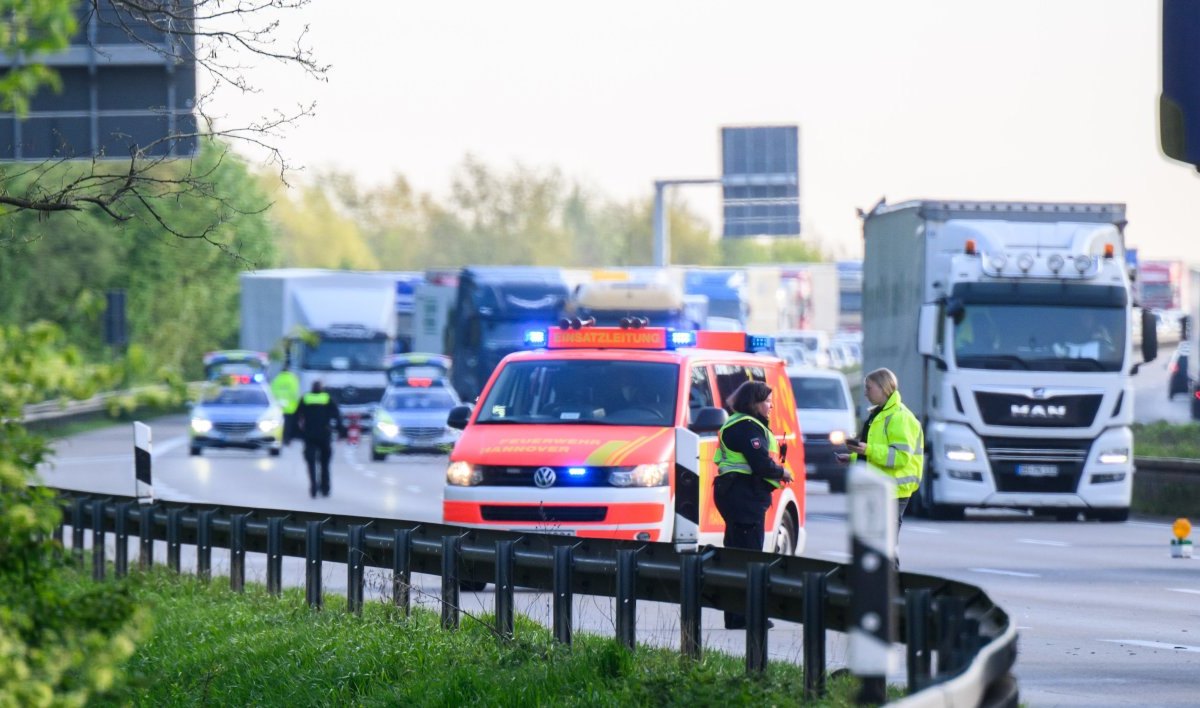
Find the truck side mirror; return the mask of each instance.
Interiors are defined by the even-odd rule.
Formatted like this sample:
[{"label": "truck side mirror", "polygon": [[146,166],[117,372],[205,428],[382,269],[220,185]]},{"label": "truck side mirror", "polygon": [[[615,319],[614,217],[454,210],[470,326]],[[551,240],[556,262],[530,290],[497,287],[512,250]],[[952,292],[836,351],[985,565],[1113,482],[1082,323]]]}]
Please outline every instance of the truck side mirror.
[{"label": "truck side mirror", "polygon": [[728,418],[728,414],[724,409],[713,407],[703,407],[698,410],[689,428],[697,434],[717,433],[724,424]]},{"label": "truck side mirror", "polygon": [[451,409],[448,414],[447,423],[448,427],[460,430],[464,430],[468,423],[472,410],[471,406],[465,405],[460,405]]},{"label": "truck side mirror", "polygon": [[1142,320],[1141,324],[1142,332],[1142,343],[1141,347],[1142,351],[1143,362],[1148,362],[1152,361],[1156,358],[1158,349],[1157,336],[1157,319],[1152,311],[1148,310],[1142,310]]},{"label": "truck side mirror", "polygon": [[938,322],[940,307],[936,304],[926,304],[921,306],[918,329],[918,352],[922,355],[928,357],[934,357],[936,353]]}]

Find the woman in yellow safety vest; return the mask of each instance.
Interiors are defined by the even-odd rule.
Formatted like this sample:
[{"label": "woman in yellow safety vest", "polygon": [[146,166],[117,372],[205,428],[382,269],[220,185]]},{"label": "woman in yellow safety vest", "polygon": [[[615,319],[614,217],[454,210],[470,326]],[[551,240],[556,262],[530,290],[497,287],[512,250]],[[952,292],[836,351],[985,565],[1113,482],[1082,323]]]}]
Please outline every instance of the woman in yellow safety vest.
[{"label": "woman in yellow safety vest", "polygon": [[924,438],[920,424],[914,415],[902,402],[896,375],[887,368],[880,368],[867,374],[864,381],[865,396],[873,406],[863,427],[864,432],[859,439],[847,440],[846,444],[851,453],[850,460],[863,457],[870,468],[892,479],[896,484],[894,493],[897,501],[898,528],[910,498],[917,491],[922,477],[924,461]]},{"label": "woman in yellow safety vest", "polygon": [[[733,414],[718,431],[719,446],[713,458],[717,468],[717,476],[714,481],[714,502],[725,523],[724,547],[762,551],[765,535],[764,517],[770,506],[772,493],[784,483],[792,481],[789,472],[772,458],[780,454],[780,446],[768,426],[772,404],[772,389],[762,381],[747,381],[739,386],[728,399]],[[747,621],[743,615],[725,612],[726,629],[744,629]]]}]

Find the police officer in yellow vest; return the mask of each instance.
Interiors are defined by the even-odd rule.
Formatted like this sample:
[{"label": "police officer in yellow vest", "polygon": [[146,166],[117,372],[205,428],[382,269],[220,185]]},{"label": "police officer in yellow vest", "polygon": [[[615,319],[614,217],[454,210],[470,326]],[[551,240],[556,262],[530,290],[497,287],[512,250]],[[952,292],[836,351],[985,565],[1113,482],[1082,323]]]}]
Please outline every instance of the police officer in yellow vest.
[{"label": "police officer in yellow vest", "polygon": [[852,454],[848,456],[851,461],[859,457],[864,458],[870,468],[891,478],[896,484],[895,491],[899,524],[911,497],[918,489],[923,474],[924,458],[924,437],[919,421],[902,402],[896,375],[885,367],[868,373],[864,380],[865,395],[873,406],[863,427],[864,432],[859,439],[847,440],[847,448]]},{"label": "police officer in yellow vest", "polygon": [[[780,446],[768,426],[772,404],[772,389],[763,382],[749,381],[742,384],[730,397],[728,403],[733,414],[718,432],[719,446],[713,457],[718,473],[714,483],[714,501],[725,522],[724,546],[762,551],[765,537],[764,516],[770,506],[772,493],[784,483],[792,481],[789,472],[771,457],[780,454]],[[744,615],[725,612],[726,629],[742,629],[747,625]]]},{"label": "police officer in yellow vest", "polygon": [[315,498],[319,492],[323,496],[329,496],[331,485],[330,463],[332,454],[332,435],[336,430],[339,439],[345,439],[347,434],[338,406],[324,389],[321,381],[314,381],[311,392],[302,397],[296,412],[297,429],[304,440],[304,455],[307,465],[310,482],[310,497]]},{"label": "police officer in yellow vest", "polygon": [[300,382],[295,373],[286,368],[275,376],[271,383],[271,390],[273,395],[278,402],[284,414],[284,426],[283,437],[285,446],[297,435],[295,413],[299,405],[301,396]]}]

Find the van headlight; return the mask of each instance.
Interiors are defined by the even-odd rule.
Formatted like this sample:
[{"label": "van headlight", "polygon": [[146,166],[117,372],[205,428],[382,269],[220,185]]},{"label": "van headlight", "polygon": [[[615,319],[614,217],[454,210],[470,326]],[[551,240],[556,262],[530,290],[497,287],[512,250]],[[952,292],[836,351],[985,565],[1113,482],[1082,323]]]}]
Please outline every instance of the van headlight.
[{"label": "van headlight", "polygon": [[831,444],[836,446],[844,444],[846,439],[846,435],[844,431],[838,430],[830,432],[828,438]]},{"label": "van headlight", "polygon": [[198,434],[204,434],[212,430],[213,425],[211,421],[202,417],[193,417],[191,420],[191,427],[194,432]]},{"label": "van headlight", "polygon": [[479,485],[482,481],[482,474],[475,466],[470,463],[462,461],[451,462],[447,469],[446,476],[447,484],[455,486],[474,486]]},{"label": "van headlight", "polygon": [[1128,448],[1118,448],[1102,451],[1098,457],[1099,464],[1126,464],[1129,460],[1129,452]]},{"label": "van headlight", "polygon": [[972,462],[976,460],[976,453],[971,447],[963,445],[951,444],[945,444],[944,449],[945,457],[949,460],[957,462]]},{"label": "van headlight", "polygon": [[669,481],[668,471],[670,465],[666,462],[643,464],[631,468],[627,467],[613,468],[609,474],[609,482],[612,486],[623,487],[650,487],[667,485]]}]

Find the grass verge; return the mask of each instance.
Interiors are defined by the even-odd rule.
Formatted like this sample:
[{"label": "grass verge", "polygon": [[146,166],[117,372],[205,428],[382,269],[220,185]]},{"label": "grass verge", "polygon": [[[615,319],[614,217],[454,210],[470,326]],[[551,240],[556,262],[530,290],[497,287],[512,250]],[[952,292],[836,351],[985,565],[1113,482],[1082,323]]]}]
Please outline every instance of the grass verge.
[{"label": "grass verge", "polygon": [[[850,706],[857,687],[852,676],[830,677],[825,700],[804,704],[802,668],[788,663],[772,663],[763,676],[746,677],[743,660],[710,652],[700,661],[685,660],[673,651],[641,647],[633,654],[610,638],[578,634],[571,648],[557,644],[544,627],[519,617],[514,640],[502,641],[486,625],[465,617],[460,631],[442,631],[438,614],[418,609],[408,618],[386,603],[368,602],[360,618],[338,609],[310,610],[300,589],[286,590],[281,598],[270,597],[261,586],[249,586],[244,594],[231,593],[218,579],[209,584],[158,569],[126,578],[137,599],[150,608],[155,628],[128,663],[124,682],[93,705],[174,706],[178,705],[499,706],[672,706],[795,705]],[[80,574],[78,582],[92,582]]]},{"label": "grass verge", "polygon": [[1200,459],[1200,423],[1192,423],[1177,425],[1160,421],[1150,424],[1133,424],[1132,428],[1135,444],[1135,455],[1147,457],[1166,457]]}]

